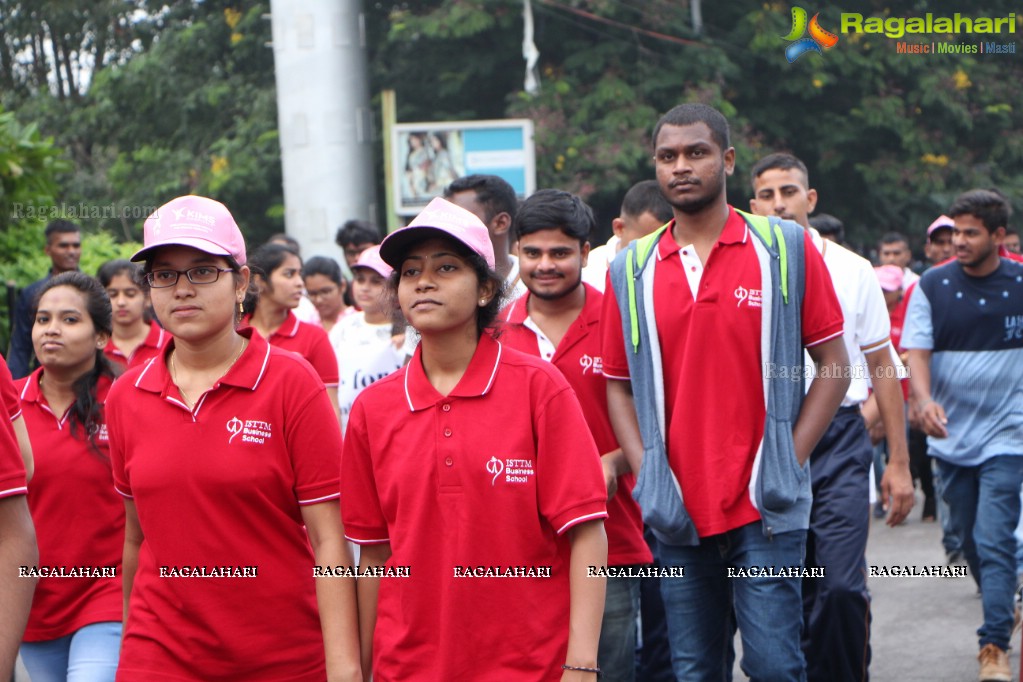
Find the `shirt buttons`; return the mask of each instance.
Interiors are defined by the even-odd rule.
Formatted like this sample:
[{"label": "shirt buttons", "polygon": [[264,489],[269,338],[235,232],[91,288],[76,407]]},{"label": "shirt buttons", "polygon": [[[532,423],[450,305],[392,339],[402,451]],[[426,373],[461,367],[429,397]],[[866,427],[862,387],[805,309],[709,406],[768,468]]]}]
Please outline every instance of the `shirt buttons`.
[{"label": "shirt buttons", "polygon": [[444,436],[447,437],[451,437],[452,433],[452,431],[450,428],[446,428],[444,431]]},{"label": "shirt buttons", "polygon": [[453,458],[449,456],[450,457],[446,457],[445,462],[445,464],[449,467],[453,466]]},{"label": "shirt buttons", "polygon": [[688,255],[688,251],[687,250],[683,250],[682,253],[684,255]]},{"label": "shirt buttons", "polygon": [[443,404],[441,409],[445,412],[449,412],[451,409],[451,405],[449,404]]}]

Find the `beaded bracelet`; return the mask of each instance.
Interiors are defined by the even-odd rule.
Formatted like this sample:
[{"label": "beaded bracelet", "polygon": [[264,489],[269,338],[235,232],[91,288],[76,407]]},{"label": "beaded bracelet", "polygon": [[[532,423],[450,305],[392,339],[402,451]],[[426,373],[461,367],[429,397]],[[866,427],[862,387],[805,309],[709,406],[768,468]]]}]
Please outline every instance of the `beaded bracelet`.
[{"label": "beaded bracelet", "polygon": [[592,673],[596,674],[598,680],[602,678],[602,670],[598,667],[594,667],[594,668],[578,666],[572,666],[567,664],[563,664],[562,669],[566,671],[574,671]]}]

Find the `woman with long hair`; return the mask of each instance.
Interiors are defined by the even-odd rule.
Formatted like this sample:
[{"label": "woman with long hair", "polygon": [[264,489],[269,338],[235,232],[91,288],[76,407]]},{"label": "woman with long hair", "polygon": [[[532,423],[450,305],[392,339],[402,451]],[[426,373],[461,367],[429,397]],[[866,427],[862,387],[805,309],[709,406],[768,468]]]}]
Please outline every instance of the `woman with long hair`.
[{"label": "woman with long hair", "polygon": [[604,528],[606,492],[599,457],[577,399],[557,369],[539,359],[503,347],[486,332],[497,316],[501,290],[487,228],[474,214],[437,198],[406,228],[392,233],[382,242],[380,256],[395,270],[391,282],[404,315],[422,337],[409,365],[366,388],[353,404],[342,461],[342,503],[348,538],[361,546],[360,579],[358,583],[364,666],[378,682],[397,680],[595,680],[597,648],[604,598],[604,578],[587,576],[588,568],[606,565],[607,543]]},{"label": "woman with long hair", "polygon": [[337,361],[326,333],[320,326],[300,321],[293,312],[303,296],[302,260],[290,247],[275,243],[268,243],[257,248],[249,257],[248,265],[252,273],[253,285],[244,299],[245,324],[251,325],[272,345],[294,352],[305,358],[319,375],[326,387],[328,396],[337,411],[339,378]]},{"label": "woman with long hair", "polygon": [[35,472],[29,488],[28,503],[35,524],[40,557],[38,567],[29,567],[39,577],[21,650],[22,658],[33,680],[114,680],[121,634],[121,551],[123,546],[124,508],[111,484],[108,432],[103,405],[116,373],[103,351],[112,331],[111,303],[97,280],[75,270],[54,276],[43,285],[33,314],[32,343],[41,367],[17,383],[24,417],[35,457]]},{"label": "woman with long hair", "polygon": [[322,382],[305,360],[270,344],[250,326],[239,326],[240,308],[251,279],[242,235],[226,206],[205,197],[185,196],[165,204],[144,223],[144,247],[132,259],[142,261],[155,313],[174,337],[160,359],[128,371],[113,387],[107,403],[114,485],[125,501],[124,583],[125,625],[118,680],[288,681],[361,680],[354,583],[350,578],[314,578],[316,566],[351,565],[338,508],[340,430]]},{"label": "woman with long hair", "polygon": [[109,297],[113,311],[113,321],[112,334],[103,352],[109,360],[124,369],[142,364],[159,355],[170,340],[170,335],[155,320],[149,319],[149,300],[140,280],[141,270],[138,265],[122,259],[108,261],[101,265],[96,276]]}]

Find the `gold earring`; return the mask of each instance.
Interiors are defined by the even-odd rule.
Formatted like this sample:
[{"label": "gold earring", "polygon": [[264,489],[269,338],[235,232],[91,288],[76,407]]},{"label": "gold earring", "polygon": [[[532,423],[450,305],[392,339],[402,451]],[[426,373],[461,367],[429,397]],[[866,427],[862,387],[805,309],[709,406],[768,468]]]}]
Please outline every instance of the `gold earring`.
[{"label": "gold earring", "polygon": [[242,301],[238,301],[238,314],[240,315],[244,315],[244,308],[243,303]]}]

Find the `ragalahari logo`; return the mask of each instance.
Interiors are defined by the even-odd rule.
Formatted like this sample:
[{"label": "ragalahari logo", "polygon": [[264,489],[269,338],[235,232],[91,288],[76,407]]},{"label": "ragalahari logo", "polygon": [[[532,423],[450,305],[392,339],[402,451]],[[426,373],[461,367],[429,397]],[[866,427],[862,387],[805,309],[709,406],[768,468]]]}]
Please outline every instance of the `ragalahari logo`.
[{"label": "ragalahari logo", "polygon": [[[807,21],[808,14],[802,7],[793,7],[791,11],[792,15],[792,27],[790,33],[782,39],[791,43],[784,51],[789,64],[795,61],[804,54],[811,51],[823,55],[823,49],[829,49],[838,43],[838,36],[822,28],[818,21],[819,13],[815,14],[811,20]],[[806,32],[810,32],[808,37],[803,37]]]}]

